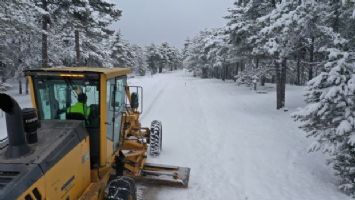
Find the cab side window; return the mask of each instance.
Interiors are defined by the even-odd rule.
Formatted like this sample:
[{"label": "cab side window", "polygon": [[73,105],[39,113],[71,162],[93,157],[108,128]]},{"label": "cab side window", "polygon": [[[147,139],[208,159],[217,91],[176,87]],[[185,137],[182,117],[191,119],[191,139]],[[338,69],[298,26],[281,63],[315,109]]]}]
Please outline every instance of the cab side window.
[{"label": "cab side window", "polygon": [[125,93],[126,81],[126,77],[116,77],[118,78],[108,80],[107,83],[107,124],[106,122],[107,128],[107,138],[112,141],[113,141],[113,149],[116,149],[119,143],[119,140],[121,128],[121,119],[122,111],[124,110],[125,106]]},{"label": "cab side window", "polygon": [[116,102],[116,110],[121,112],[124,107],[124,102],[125,104],[124,100],[125,94],[125,79],[117,79],[116,82],[116,90],[117,88],[115,100]]}]

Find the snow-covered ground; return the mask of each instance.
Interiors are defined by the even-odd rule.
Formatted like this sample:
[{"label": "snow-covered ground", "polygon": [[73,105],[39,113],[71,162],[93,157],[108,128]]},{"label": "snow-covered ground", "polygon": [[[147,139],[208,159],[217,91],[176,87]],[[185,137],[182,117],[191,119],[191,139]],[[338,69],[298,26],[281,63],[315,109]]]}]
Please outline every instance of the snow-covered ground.
[{"label": "snow-covered ground", "polygon": [[[183,71],[136,78],[130,80],[130,85],[142,85],[144,89],[144,112],[142,116],[142,124],[148,126],[153,119],[160,119],[163,123],[163,151],[159,158],[149,158],[150,162],[191,167],[190,185],[187,189],[164,187],[148,187],[145,191],[145,200],[218,200],[222,199],[241,200],[345,200],[350,198],[337,190],[336,184],[337,180],[330,168],[325,165],[325,157],[318,153],[307,154],[307,148],[311,143],[298,128],[296,123],[290,118],[290,113],[303,104],[302,88],[291,86],[287,88],[287,105],[289,112],[275,111],[275,94],[274,89],[270,89],[266,94],[258,94],[242,86],[238,87],[234,82],[224,82],[217,80],[193,78],[190,74]],[[30,105],[28,96],[20,95],[14,95],[21,105],[26,106]],[[4,119],[0,115],[0,127],[4,127]],[[6,135],[5,128],[1,128],[2,133]],[[9,92],[15,94],[16,88]]]},{"label": "snow-covered ground", "polygon": [[160,157],[148,160],[152,162],[191,167],[190,185],[188,189],[184,189],[164,187],[147,187],[145,200],[217,200],[221,199],[244,200],[342,200],[351,198],[338,191],[336,184],[337,180],[330,168],[325,165],[325,157],[318,153],[307,153],[310,142],[298,128],[296,123],[291,119],[290,114],[303,104],[302,88],[291,86],[287,88],[287,105],[289,112],[275,110],[275,101],[276,95],[273,88],[267,94],[258,94],[245,87],[239,87],[233,82],[224,82],[217,80],[193,78],[189,73],[180,72],[133,79],[131,83],[135,85],[142,85],[145,91],[144,96],[145,105],[142,121],[144,125],[149,125],[152,120],[159,119],[163,122],[163,151]]}]

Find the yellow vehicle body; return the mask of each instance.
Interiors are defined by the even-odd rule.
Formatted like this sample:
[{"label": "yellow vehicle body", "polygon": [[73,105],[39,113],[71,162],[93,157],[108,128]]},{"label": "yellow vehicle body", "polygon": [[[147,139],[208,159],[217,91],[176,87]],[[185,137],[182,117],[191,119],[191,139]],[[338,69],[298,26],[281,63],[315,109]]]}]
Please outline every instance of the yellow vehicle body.
[{"label": "yellow vehicle body", "polygon": [[[102,68],[80,67],[66,67],[62,68],[52,68],[26,71],[33,107],[37,109],[43,126],[38,131],[38,142],[34,144],[28,144],[33,151],[18,158],[1,159],[2,152],[0,149],[0,181],[2,170],[2,163],[7,171],[14,163],[19,162],[36,167],[38,173],[34,173],[34,169],[23,169],[17,173],[30,178],[16,177],[8,183],[16,186],[16,181],[21,182],[25,181],[27,185],[20,186],[21,191],[7,188],[2,192],[0,186],[0,197],[9,197],[22,200],[37,200],[41,199],[56,200],[90,199],[99,200],[107,198],[106,189],[110,180],[122,171],[118,176],[125,176],[140,180],[183,187],[187,187],[190,169],[181,167],[150,164],[146,163],[149,141],[150,129],[141,127],[139,120],[141,112],[137,107],[131,107],[127,106],[132,100],[130,88],[126,82],[127,75],[132,71],[128,68]],[[95,96],[97,110],[97,126],[91,130],[88,123],[84,122],[68,120],[60,114],[60,110],[56,104],[68,106],[68,102],[58,101],[59,97],[68,100],[74,99],[70,95],[79,81],[83,87],[95,83],[96,91],[90,90]],[[58,89],[55,94],[50,94],[59,86],[46,83],[55,80],[66,86]],[[56,112],[48,112],[52,108],[57,108]],[[121,97],[124,102],[115,103]],[[66,94],[58,97],[58,93]],[[122,170],[118,167],[122,163]],[[133,195],[127,199],[134,199]],[[48,100],[51,95],[53,100]],[[120,107],[116,112],[115,107]],[[66,106],[61,110],[67,110]],[[125,105],[125,109],[120,108]],[[119,161],[122,157],[124,161]],[[113,112],[112,116],[108,114]]]},{"label": "yellow vehicle body", "polygon": [[90,173],[90,164],[89,160],[81,160],[89,151],[89,138],[87,138],[83,141],[71,151],[36,182],[21,195],[21,196],[17,198],[23,200],[30,195],[33,200],[37,199],[33,192],[36,187],[43,199],[59,199],[79,199],[91,182]]}]

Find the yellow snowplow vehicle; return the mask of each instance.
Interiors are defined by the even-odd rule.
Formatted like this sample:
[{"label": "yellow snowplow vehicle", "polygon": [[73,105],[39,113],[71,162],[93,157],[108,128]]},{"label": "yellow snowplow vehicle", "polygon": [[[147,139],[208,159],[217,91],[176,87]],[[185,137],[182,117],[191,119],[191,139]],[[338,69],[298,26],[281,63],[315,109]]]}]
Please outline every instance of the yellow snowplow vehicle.
[{"label": "yellow snowplow vehicle", "polygon": [[139,118],[142,111],[143,90],[140,86],[127,86],[127,75],[131,70],[127,68],[105,68],[70,67],[66,68],[54,68],[31,70],[24,72],[28,79],[31,97],[34,108],[27,108],[21,109],[17,102],[7,94],[0,93],[0,108],[5,112],[8,137],[0,143],[0,199],[43,200],[54,200],[59,199],[68,200],[83,199],[136,200],[136,190],[135,181],[144,181],[182,187],[188,187],[190,168],[146,163],[148,152],[154,156],[158,156],[162,147],[162,127],[160,121],[153,121],[151,128],[142,128]]}]

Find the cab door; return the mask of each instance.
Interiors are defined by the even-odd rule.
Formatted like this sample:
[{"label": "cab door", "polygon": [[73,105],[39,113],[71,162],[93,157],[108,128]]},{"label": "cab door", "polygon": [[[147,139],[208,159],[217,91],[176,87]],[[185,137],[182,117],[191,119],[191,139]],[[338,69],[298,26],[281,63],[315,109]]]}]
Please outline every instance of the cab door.
[{"label": "cab door", "polygon": [[113,151],[112,153],[114,153],[117,149],[119,145],[120,134],[121,130],[121,126],[122,112],[124,111],[125,105],[125,88],[127,80],[126,77],[116,77],[118,78],[111,79],[107,81],[107,96],[108,94],[107,101],[108,99],[107,106],[107,121],[108,119],[107,128],[107,139],[111,141],[113,145],[112,147]]}]

